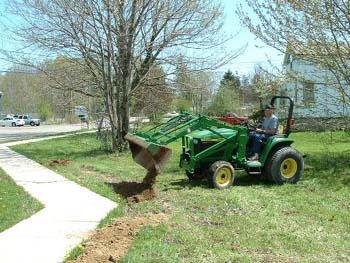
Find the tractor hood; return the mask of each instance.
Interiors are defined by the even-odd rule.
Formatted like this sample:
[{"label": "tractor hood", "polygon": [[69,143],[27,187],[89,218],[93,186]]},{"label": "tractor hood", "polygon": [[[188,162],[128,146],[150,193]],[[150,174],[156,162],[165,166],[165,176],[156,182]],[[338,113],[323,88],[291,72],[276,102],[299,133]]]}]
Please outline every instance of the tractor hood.
[{"label": "tractor hood", "polygon": [[239,132],[237,131],[232,129],[222,128],[218,128],[220,129],[215,129],[212,131],[208,130],[204,130],[192,133],[186,136],[191,137],[194,139],[198,139],[207,141],[210,140],[217,140],[224,139],[223,137],[227,138],[237,134]]}]

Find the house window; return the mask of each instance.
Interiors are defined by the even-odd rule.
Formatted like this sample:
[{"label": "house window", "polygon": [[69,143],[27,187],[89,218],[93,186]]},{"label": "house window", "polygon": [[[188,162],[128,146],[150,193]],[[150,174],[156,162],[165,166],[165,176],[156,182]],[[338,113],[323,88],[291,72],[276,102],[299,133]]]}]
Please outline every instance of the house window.
[{"label": "house window", "polygon": [[315,86],[313,82],[305,82],[303,86],[303,101],[305,105],[310,104],[316,103],[315,102]]}]

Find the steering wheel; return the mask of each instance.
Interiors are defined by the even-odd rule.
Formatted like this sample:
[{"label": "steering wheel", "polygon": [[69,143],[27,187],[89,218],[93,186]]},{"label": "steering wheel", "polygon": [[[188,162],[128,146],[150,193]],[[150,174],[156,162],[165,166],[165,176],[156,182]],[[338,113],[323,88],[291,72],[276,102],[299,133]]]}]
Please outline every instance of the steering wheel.
[{"label": "steering wheel", "polygon": [[249,132],[257,130],[255,129],[258,128],[259,124],[256,122],[252,120],[249,120],[247,121],[243,124],[247,127],[248,131]]}]

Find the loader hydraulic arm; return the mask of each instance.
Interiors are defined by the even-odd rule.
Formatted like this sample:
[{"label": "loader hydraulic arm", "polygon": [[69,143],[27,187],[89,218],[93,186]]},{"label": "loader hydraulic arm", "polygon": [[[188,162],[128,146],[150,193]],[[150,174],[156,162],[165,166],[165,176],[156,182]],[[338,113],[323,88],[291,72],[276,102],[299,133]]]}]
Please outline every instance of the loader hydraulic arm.
[{"label": "loader hydraulic arm", "polygon": [[[209,130],[213,133],[226,139],[229,139],[213,130],[216,128],[232,128],[232,125],[204,116],[194,116],[187,113],[184,113],[171,119],[167,122],[159,125],[145,132],[140,132],[133,134],[128,134],[124,137],[129,143],[130,148],[134,161],[141,165],[149,171],[159,171],[165,163],[170,157],[172,150],[164,146],[196,130],[203,129]],[[234,128],[243,131],[244,127],[239,128]]]},{"label": "loader hydraulic arm", "polygon": [[195,116],[185,113],[182,114],[171,119],[167,122],[151,129],[146,132],[141,132],[134,134],[139,137],[140,137],[149,142],[156,143],[162,145],[166,145],[180,138],[193,131],[201,129],[206,129],[216,133],[212,128],[228,128],[232,126],[223,122],[203,116]]}]

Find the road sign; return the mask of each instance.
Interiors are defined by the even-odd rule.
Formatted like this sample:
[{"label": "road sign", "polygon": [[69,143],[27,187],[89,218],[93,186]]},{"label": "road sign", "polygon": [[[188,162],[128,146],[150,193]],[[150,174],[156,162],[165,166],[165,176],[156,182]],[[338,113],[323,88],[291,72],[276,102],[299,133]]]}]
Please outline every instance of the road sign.
[{"label": "road sign", "polygon": [[75,115],[87,115],[88,113],[86,106],[82,105],[78,105],[80,106],[75,106]]},{"label": "road sign", "polygon": [[75,115],[77,115],[81,120],[82,121],[87,121],[88,119],[88,112],[86,106],[82,105],[78,105],[80,106],[75,106]]}]

